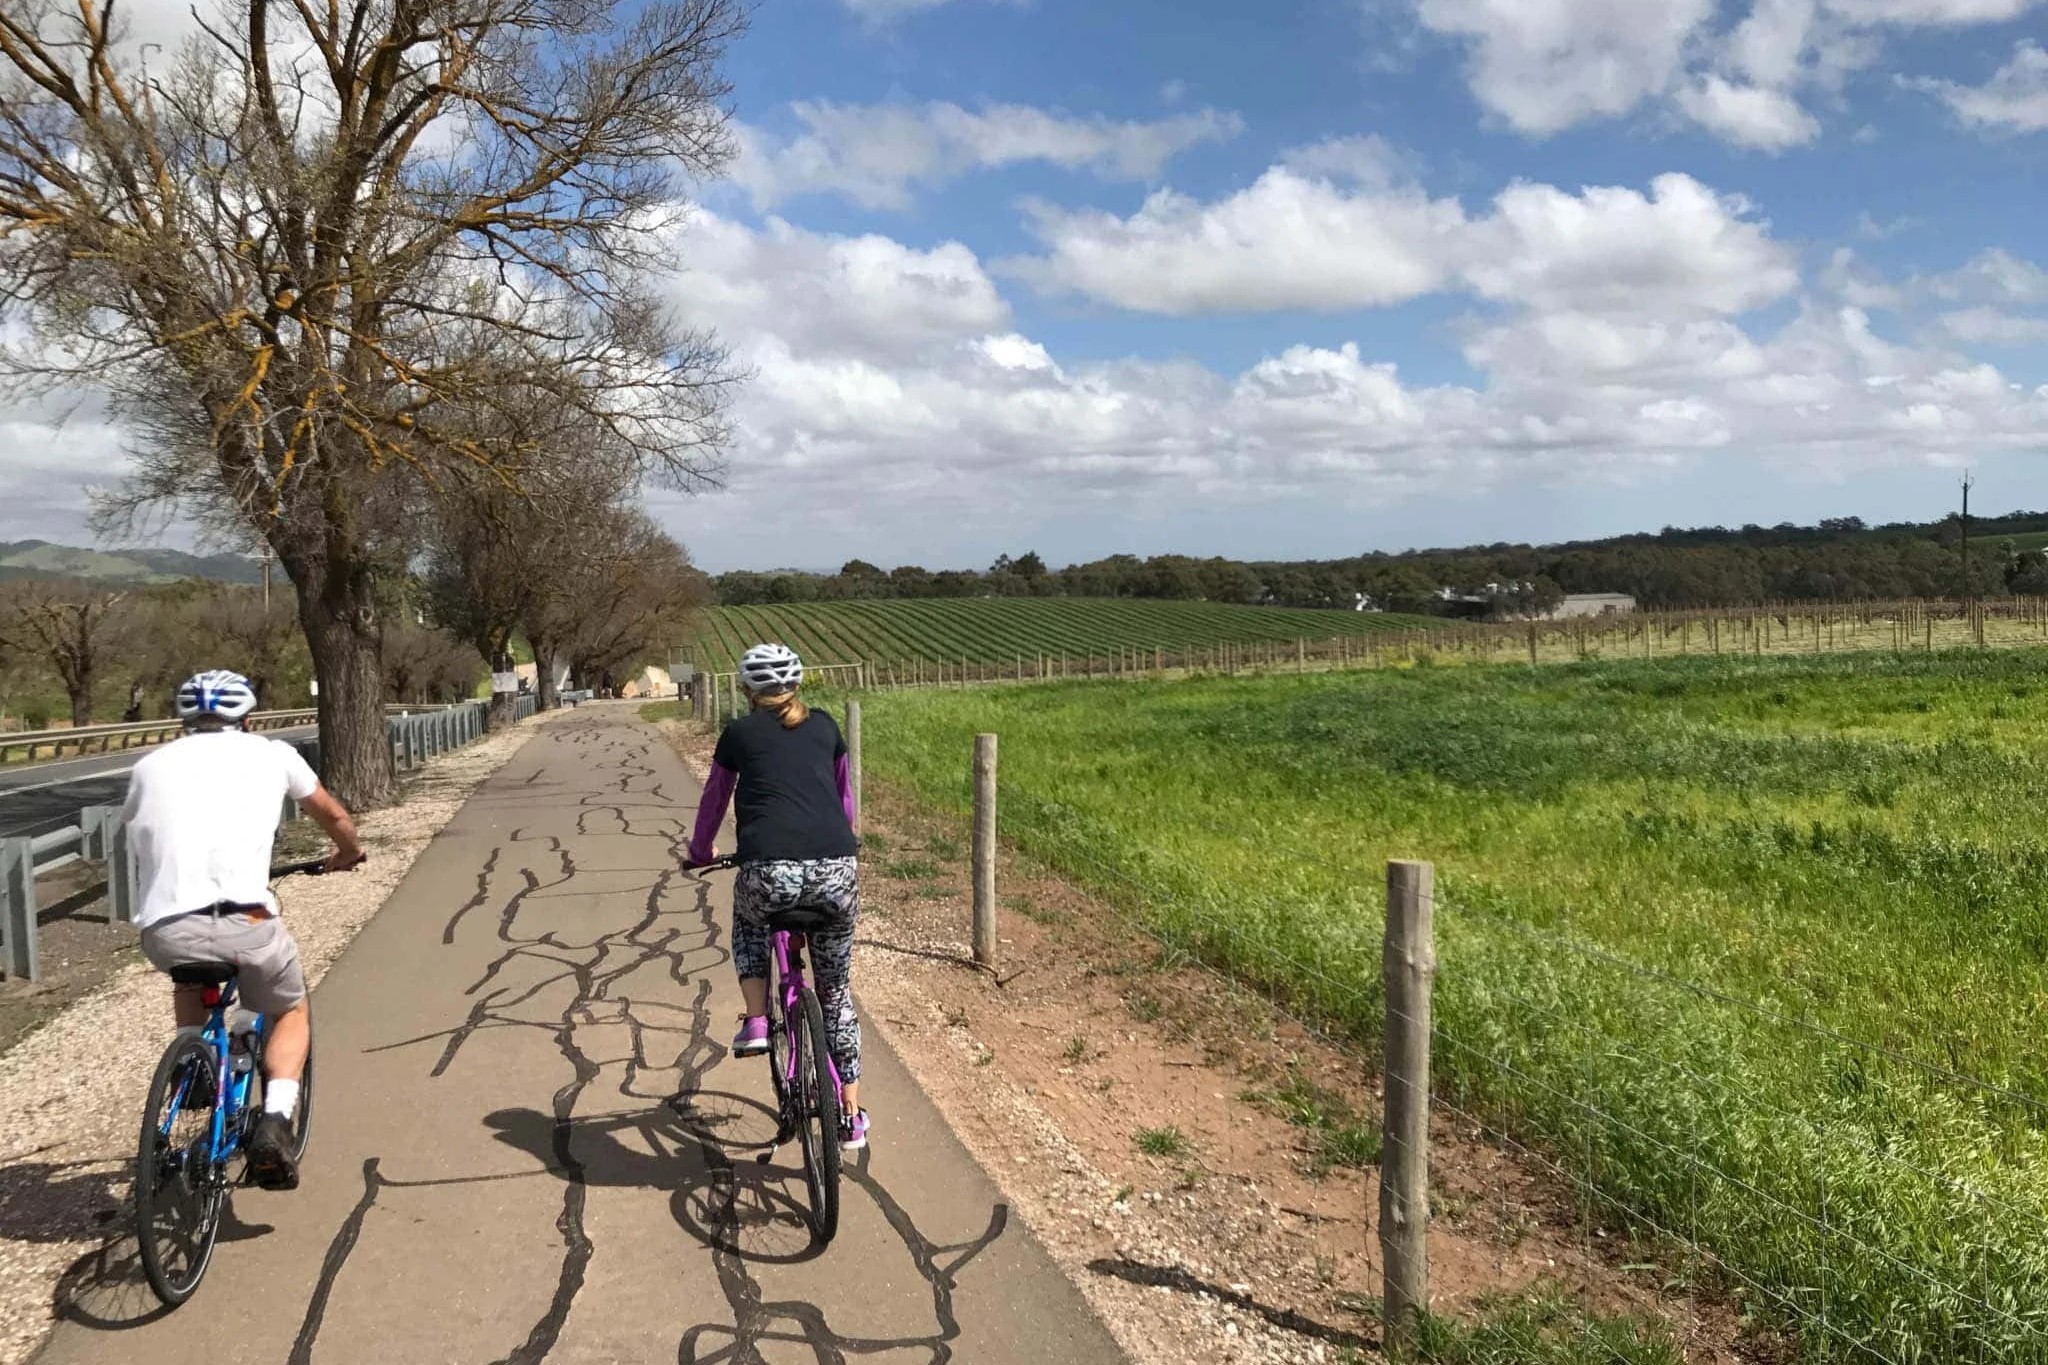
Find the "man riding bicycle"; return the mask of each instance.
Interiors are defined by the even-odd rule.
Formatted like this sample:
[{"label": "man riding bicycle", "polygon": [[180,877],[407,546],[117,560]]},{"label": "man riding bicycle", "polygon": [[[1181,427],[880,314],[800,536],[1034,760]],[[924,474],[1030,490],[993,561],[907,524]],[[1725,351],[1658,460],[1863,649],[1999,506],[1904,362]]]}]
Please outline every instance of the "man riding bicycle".
[{"label": "man riding bicycle", "polygon": [[[144,956],[162,972],[188,963],[224,963],[236,966],[239,996],[247,1007],[268,1017],[268,1038],[263,1051],[264,1109],[248,1146],[251,1175],[266,1189],[293,1189],[299,1181],[290,1130],[311,1038],[306,986],[295,942],[282,925],[268,878],[273,842],[286,796],[297,800],[336,845],[327,869],[341,872],[364,858],[351,817],[292,746],[246,732],[241,724],[257,702],[251,684],[238,674],[216,669],[193,676],[176,693],[176,710],[186,734],[135,764],[122,814],[139,879],[138,925]],[[208,1017],[200,986],[173,987],[177,1026],[200,1027]]]}]

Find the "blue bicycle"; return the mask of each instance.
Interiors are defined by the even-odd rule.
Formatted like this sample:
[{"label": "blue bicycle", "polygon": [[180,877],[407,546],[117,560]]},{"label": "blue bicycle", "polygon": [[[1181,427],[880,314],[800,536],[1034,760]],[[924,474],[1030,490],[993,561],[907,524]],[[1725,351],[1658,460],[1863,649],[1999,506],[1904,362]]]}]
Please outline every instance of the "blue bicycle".
[{"label": "blue bicycle", "polygon": [[[210,1264],[230,1189],[249,1180],[245,1148],[263,1108],[263,1050],[267,1020],[262,1016],[235,1009],[237,968],[228,963],[194,963],[176,967],[168,973],[175,984],[201,986],[210,1017],[203,1027],[180,1029],[159,1061],[146,1101],[134,1177],[134,1205],[140,1256],[150,1287],[165,1305],[176,1308],[193,1294]],[[293,1159],[302,1157],[309,1137],[313,1090],[313,1062],[310,1045],[291,1129]],[[295,874],[319,875],[327,869],[323,859],[273,869],[273,879]]]}]

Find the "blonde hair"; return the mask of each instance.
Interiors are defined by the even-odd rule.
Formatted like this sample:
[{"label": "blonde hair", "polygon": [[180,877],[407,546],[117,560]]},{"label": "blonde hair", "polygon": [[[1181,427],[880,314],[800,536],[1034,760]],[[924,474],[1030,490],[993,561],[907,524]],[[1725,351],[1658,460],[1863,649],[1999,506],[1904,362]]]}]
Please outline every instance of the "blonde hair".
[{"label": "blonde hair", "polygon": [[777,713],[784,729],[792,729],[801,725],[808,717],[809,709],[799,696],[796,688],[787,691],[768,694],[758,694],[752,697],[752,704],[755,709],[771,710]]}]

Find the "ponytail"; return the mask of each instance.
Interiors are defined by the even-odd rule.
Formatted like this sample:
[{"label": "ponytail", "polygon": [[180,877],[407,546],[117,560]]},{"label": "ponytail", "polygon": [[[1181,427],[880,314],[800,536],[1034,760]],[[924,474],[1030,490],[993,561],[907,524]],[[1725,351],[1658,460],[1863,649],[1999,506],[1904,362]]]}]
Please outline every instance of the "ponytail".
[{"label": "ponytail", "polygon": [[781,725],[786,729],[793,729],[803,724],[810,711],[795,689],[788,691],[754,696],[752,700],[754,708],[772,711],[778,715]]}]

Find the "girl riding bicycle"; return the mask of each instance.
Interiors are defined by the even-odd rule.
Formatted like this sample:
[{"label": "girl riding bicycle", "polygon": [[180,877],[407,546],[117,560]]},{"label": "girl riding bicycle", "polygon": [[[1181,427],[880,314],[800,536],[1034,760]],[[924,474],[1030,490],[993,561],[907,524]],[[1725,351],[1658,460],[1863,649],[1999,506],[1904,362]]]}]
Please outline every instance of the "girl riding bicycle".
[{"label": "girl riding bicycle", "polygon": [[850,993],[851,954],[859,908],[857,845],[845,742],[835,721],[799,698],[804,666],[795,652],[777,643],[751,647],[740,660],[739,674],[753,708],[723,730],[700,802],[687,864],[708,864],[729,801],[735,805],[738,839],[732,943],[745,1009],[732,1049],[736,1057],[769,1052],[768,982],[771,936],[765,921],[778,912],[801,908],[825,913],[828,925],[808,935],[819,1003],[823,1009],[833,1062],[843,1083],[841,1146],[850,1151],[866,1147],[869,1116],[858,1105],[861,1033]]}]

